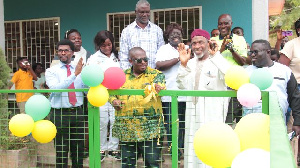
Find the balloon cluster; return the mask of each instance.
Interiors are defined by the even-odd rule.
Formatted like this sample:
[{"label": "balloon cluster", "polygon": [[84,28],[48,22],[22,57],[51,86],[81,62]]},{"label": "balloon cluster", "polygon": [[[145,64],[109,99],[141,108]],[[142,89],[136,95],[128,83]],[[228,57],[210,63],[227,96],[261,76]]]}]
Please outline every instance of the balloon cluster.
[{"label": "balloon cluster", "polygon": [[84,67],[81,73],[81,77],[84,84],[90,87],[90,88],[87,95],[88,100],[91,104],[92,105],[98,107],[105,105],[108,100],[109,96],[108,90],[106,89],[118,89],[125,83],[126,77],[124,72],[120,68],[116,67],[112,67],[108,68],[104,73],[100,65],[94,64],[90,65],[88,65]]},{"label": "balloon cluster", "polygon": [[12,117],[10,121],[9,122],[9,129],[12,133],[14,135],[18,137],[23,137],[28,135],[31,133],[34,139],[38,142],[43,143],[47,143],[51,141],[55,138],[57,132],[56,127],[51,121],[47,120],[43,120],[49,113],[51,109],[51,106],[49,101],[45,96],[41,95],[32,95],[28,100],[25,105],[25,113],[27,114],[18,114]]},{"label": "balloon cluster", "polygon": [[226,124],[222,123],[207,123],[203,125],[199,128],[195,134],[194,139],[194,149],[197,156],[202,162],[210,166],[215,167],[248,168],[265,168],[270,167],[270,131],[269,127],[270,119],[268,115],[261,113],[251,113],[242,118],[236,126],[234,130]]},{"label": "balloon cluster", "polygon": [[233,66],[229,68],[225,74],[225,82],[227,86],[235,90],[237,90],[237,98],[241,105],[245,106],[246,107],[252,107],[256,105],[259,101],[261,98],[261,90],[264,90],[268,88],[272,85],[273,79],[273,75],[265,68],[259,68],[255,70],[252,72],[250,78],[247,72],[243,67],[239,66]]}]

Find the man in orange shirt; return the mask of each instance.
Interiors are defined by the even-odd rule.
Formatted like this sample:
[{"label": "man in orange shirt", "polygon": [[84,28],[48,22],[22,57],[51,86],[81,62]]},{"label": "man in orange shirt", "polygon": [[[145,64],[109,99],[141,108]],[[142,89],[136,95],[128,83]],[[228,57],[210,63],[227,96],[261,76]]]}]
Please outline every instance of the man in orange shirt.
[{"label": "man in orange shirt", "polygon": [[[26,57],[19,57],[17,60],[17,62],[19,69],[17,72],[15,72],[11,80],[15,85],[15,88],[16,90],[33,89],[33,84],[32,80],[37,80],[37,77]],[[24,115],[25,111],[25,104],[28,99],[34,94],[32,93],[16,93],[16,98],[17,104],[21,114],[23,113]]]}]

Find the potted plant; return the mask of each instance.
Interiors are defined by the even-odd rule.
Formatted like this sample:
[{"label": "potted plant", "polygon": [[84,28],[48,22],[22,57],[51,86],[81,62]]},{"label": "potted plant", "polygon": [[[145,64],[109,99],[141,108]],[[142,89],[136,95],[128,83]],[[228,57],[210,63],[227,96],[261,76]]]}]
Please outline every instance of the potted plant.
[{"label": "potted plant", "polygon": [[[35,141],[31,140],[30,135],[22,138],[12,135],[9,130],[9,117],[11,112],[8,109],[8,95],[5,93],[0,93],[0,159],[1,167],[22,167],[20,168],[36,167],[36,146]],[[8,89],[8,86],[10,78],[9,74],[11,71],[6,62],[2,51],[0,48],[0,89]]]}]

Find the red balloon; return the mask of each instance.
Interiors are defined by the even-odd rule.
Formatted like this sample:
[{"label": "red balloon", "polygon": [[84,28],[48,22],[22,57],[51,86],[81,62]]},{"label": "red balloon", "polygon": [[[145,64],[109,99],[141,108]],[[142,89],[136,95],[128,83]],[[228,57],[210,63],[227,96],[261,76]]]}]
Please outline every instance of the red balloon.
[{"label": "red balloon", "polygon": [[117,67],[109,67],[104,73],[104,79],[102,83],[101,84],[109,89],[119,89],[125,83],[126,79],[126,78],[125,74],[121,68]]}]

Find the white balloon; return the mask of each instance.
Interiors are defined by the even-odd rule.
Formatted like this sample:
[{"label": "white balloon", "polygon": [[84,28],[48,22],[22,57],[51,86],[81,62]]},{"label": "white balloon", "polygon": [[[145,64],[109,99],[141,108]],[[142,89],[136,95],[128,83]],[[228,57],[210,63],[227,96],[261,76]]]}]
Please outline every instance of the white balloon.
[{"label": "white balloon", "polygon": [[246,150],[245,150],[237,155],[234,159],[232,163],[231,168],[270,168],[270,152],[267,151],[262,149],[256,148],[251,148]]}]

